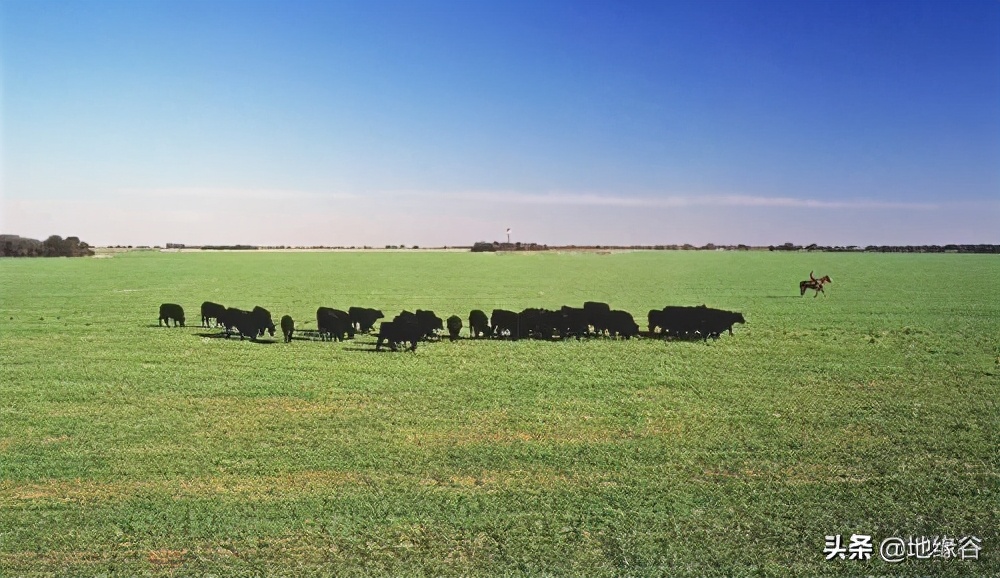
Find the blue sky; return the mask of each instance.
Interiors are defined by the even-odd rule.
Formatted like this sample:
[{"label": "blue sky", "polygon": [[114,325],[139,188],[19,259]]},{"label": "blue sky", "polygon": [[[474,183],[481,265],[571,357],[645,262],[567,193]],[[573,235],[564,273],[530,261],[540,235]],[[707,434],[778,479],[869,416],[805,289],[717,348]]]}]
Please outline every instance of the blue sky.
[{"label": "blue sky", "polygon": [[510,226],[516,239],[552,244],[775,243],[1000,243],[1000,1],[947,2],[731,2],[463,1],[455,2],[53,1],[3,0],[0,4],[0,145],[0,231],[28,236],[75,235],[95,244],[228,243],[358,245],[452,245],[499,239]]}]

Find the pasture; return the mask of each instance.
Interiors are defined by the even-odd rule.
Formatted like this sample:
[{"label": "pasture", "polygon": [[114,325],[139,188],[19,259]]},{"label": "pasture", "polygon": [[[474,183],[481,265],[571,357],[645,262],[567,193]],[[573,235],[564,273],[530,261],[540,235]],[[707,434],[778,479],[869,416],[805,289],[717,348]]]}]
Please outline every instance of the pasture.
[{"label": "pasture", "polygon": [[[930,255],[662,252],[494,255],[444,252],[214,253],[128,252],[101,259],[0,259],[0,576],[187,575],[600,576],[976,576],[1000,574],[1000,410],[1000,261],[989,255]],[[632,312],[643,329],[649,308],[700,304],[743,312],[748,322],[714,343],[619,340],[422,343],[415,353],[373,353],[374,335],[342,343],[266,338],[262,344],[218,337],[219,331],[199,327],[198,307],[204,300],[292,315],[299,330],[315,328],[316,307],[377,306],[390,318],[401,309],[432,309],[443,318],[475,309],[576,306],[593,299]],[[981,537],[979,559],[882,561],[877,544],[889,536]],[[873,535],[876,548],[870,560],[824,560],[825,535]],[[157,328],[157,306],[165,301],[184,305],[187,327]],[[810,269],[833,278],[824,296],[798,295]]]}]

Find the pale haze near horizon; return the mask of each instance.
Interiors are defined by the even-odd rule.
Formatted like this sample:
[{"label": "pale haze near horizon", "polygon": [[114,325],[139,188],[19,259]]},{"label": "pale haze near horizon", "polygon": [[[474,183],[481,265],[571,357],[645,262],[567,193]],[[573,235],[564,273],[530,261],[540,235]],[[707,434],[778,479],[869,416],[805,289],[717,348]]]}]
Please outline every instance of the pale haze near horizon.
[{"label": "pale haze near horizon", "polygon": [[455,245],[504,239],[551,244],[921,244],[1000,243],[1000,2],[957,3],[729,2],[700,3],[460,2],[5,2],[0,5],[0,53],[3,83],[0,104],[0,232],[38,238],[75,235],[92,244]]}]

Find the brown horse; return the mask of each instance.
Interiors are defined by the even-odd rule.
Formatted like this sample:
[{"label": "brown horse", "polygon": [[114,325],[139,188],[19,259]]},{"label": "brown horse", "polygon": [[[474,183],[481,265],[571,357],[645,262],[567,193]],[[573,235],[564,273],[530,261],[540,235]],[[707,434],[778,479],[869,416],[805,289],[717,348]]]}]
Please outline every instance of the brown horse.
[{"label": "brown horse", "polygon": [[800,282],[800,296],[804,295],[807,289],[811,289],[815,290],[814,299],[821,292],[825,293],[823,286],[826,283],[832,283],[832,281],[828,275],[818,279],[813,276],[813,272],[811,271],[809,280],[803,281]]}]

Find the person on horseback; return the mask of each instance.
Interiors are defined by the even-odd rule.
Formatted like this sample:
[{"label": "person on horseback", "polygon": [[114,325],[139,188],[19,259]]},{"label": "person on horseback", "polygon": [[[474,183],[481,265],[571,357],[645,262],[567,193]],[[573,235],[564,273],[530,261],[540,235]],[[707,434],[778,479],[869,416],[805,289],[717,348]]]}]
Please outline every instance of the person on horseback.
[{"label": "person on horseback", "polygon": [[809,289],[815,290],[814,299],[821,292],[825,295],[825,291],[822,286],[826,283],[833,283],[828,274],[817,280],[814,276],[813,271],[810,271],[809,280],[800,282],[800,296],[804,295],[805,291]]}]

